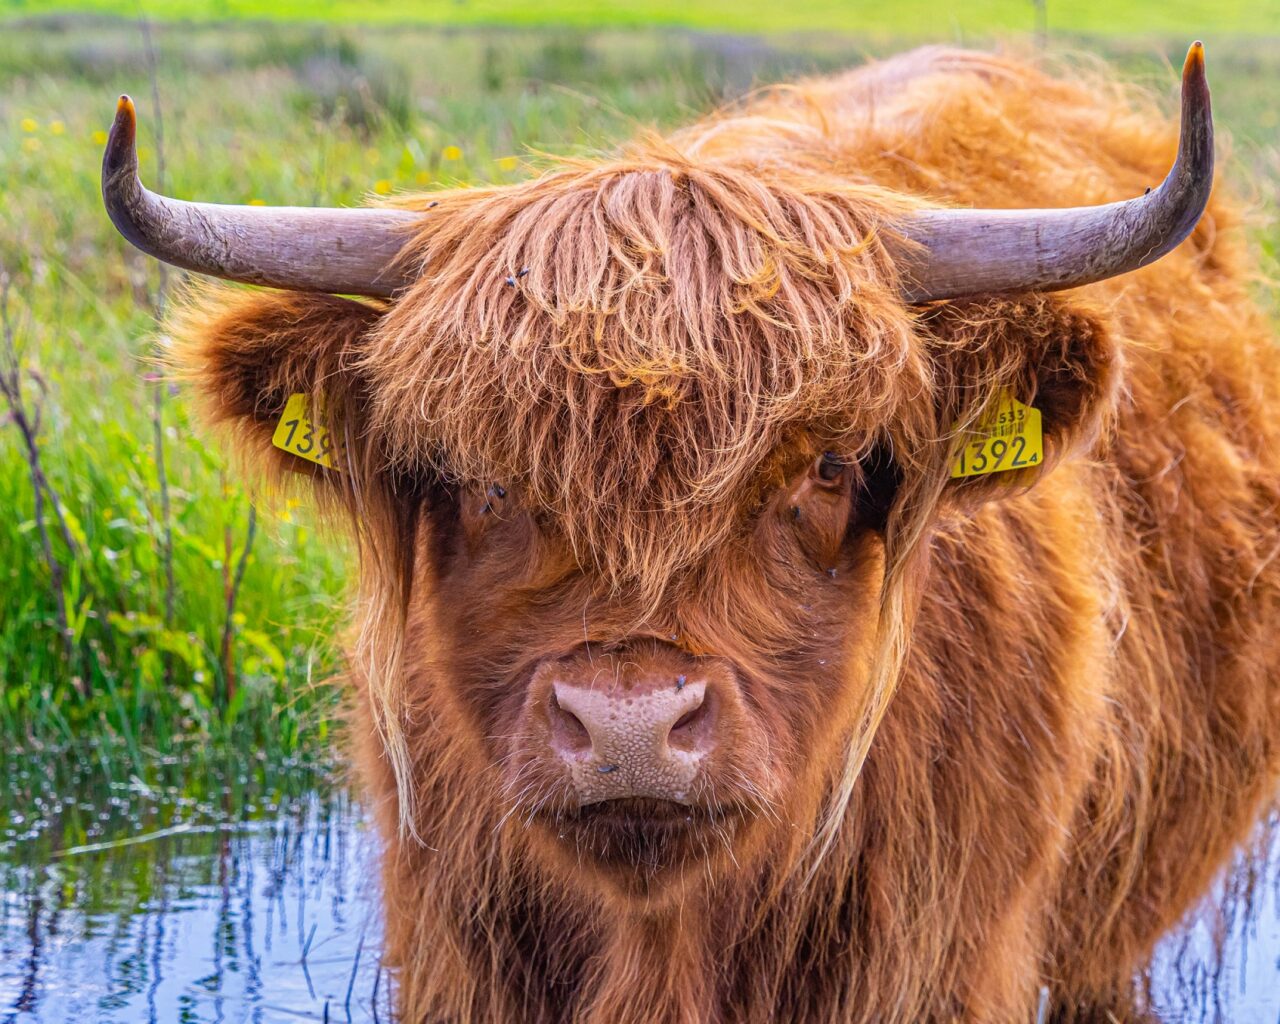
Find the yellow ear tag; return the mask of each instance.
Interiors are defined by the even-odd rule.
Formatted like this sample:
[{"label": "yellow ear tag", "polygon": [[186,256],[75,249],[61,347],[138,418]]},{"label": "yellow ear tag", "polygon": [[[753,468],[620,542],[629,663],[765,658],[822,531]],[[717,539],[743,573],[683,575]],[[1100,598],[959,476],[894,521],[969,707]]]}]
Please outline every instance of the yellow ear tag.
[{"label": "yellow ear tag", "polygon": [[1041,411],[1016,400],[1010,391],[1006,390],[1001,393],[988,413],[974,425],[957,453],[950,472],[950,478],[962,478],[1040,466],[1044,460]]},{"label": "yellow ear tag", "polygon": [[312,403],[309,396],[301,393],[295,393],[289,396],[271,441],[278,448],[297,456],[330,469],[339,470],[340,466],[334,460],[335,445],[328,427],[324,422],[323,409],[317,409],[315,420],[312,419]]}]

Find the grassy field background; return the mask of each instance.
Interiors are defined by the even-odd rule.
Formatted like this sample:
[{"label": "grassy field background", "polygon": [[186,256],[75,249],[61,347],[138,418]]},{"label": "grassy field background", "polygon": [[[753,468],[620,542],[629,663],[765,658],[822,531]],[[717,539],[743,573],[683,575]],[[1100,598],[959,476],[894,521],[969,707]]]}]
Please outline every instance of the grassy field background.
[{"label": "grassy field background", "polygon": [[[176,195],[233,203],[354,204],[367,195],[477,181],[513,181],[528,173],[532,151],[595,153],[644,125],[672,126],[768,80],[847,66],[925,36],[981,43],[1033,24],[1031,5],[996,1],[955,9],[917,0],[879,10],[827,3],[799,9],[719,2],[615,7],[600,15],[582,4],[285,4],[272,9],[291,17],[450,22],[454,28],[236,21],[268,5],[181,0],[162,11],[219,23],[179,24],[31,13],[47,7],[4,0],[0,51],[0,274],[7,283],[0,377],[10,388],[0,402],[0,738],[6,751],[90,746],[135,767],[194,751],[254,749],[268,759],[295,758],[323,748],[338,701],[329,679],[338,665],[333,637],[344,616],[346,552],[340,539],[318,531],[295,501],[262,502],[257,510],[222,458],[191,426],[185,396],[155,378],[156,314],[181,283],[119,239],[101,209],[97,170],[116,94],[128,91],[139,101],[143,179]],[[1093,4],[1050,5],[1048,47],[1110,57],[1176,104],[1172,70],[1193,35],[1207,39],[1217,121],[1234,138],[1232,175],[1259,208],[1259,239],[1274,254],[1263,216],[1276,205],[1280,142],[1275,93],[1280,81],[1280,28],[1258,4],[1145,3],[1115,10]],[[595,17],[612,24],[594,28],[466,27],[459,23],[561,20],[581,25]],[[756,34],[616,26],[630,20],[750,30]],[[1163,34],[1129,34],[1146,15]],[[827,25],[841,31],[782,34]]]},{"label": "grassy field background", "polygon": [[943,5],[935,0],[898,0],[894,3],[871,3],[864,0],[814,0],[773,4],[762,0],[630,0],[612,3],[586,0],[334,0],[155,0],[127,10],[112,0],[2,0],[0,8],[20,15],[60,12],[144,15],[156,18],[197,20],[261,19],[303,21],[327,20],[368,25],[383,24],[615,27],[682,27],[742,33],[813,32],[872,33],[880,39],[932,38],[1028,31],[1045,24],[1056,30],[1114,36],[1159,33],[1275,33],[1280,30],[1280,0],[1132,0],[1114,4],[1101,0],[961,0]]}]

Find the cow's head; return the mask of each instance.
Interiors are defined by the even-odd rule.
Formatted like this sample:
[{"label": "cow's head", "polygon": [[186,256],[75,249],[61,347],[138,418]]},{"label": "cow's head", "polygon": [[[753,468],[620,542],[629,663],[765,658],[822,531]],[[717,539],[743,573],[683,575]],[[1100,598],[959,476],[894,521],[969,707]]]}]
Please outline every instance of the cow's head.
[{"label": "cow's head", "polygon": [[[366,546],[361,663],[410,822],[431,842],[442,808],[411,806],[447,772],[470,773],[457,790],[530,836],[549,868],[588,866],[617,890],[651,896],[663,883],[747,858],[766,843],[801,850],[827,807],[839,810],[890,694],[910,604],[911,554],[936,518],[1033,484],[1064,451],[1093,435],[1112,389],[1115,353],[1104,329],[1081,303],[1044,294],[1129,271],[1165,254],[1191,230],[1208,197],[1213,145],[1199,44],[1187,59],[1180,156],[1163,186],[1146,196],[1105,207],[1043,211],[940,210],[884,191],[744,161],[701,162],[666,153],[562,169],[523,185],[415,198],[399,209],[322,211],[243,209],[179,203],[147,193],[135,178],[133,107],[123,99],[103,166],[106,204],[124,235],[150,253],[190,269],[293,291],[214,293],[191,305],[175,325],[179,357],[215,418],[238,428],[245,452],[312,475],[320,492],[348,509]],[[1041,410],[1046,459],[1000,477],[949,480],[958,437],[1006,390]],[[316,468],[270,446],[290,394],[314,396],[345,443],[337,471]],[[376,296],[366,303],[303,290]]]}]

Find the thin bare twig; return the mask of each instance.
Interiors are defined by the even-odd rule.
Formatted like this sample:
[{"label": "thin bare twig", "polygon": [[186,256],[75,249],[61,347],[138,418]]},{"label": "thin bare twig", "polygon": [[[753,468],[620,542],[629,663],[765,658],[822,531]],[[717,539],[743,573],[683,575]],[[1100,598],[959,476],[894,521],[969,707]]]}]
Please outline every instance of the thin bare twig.
[{"label": "thin bare twig", "polygon": [[[68,664],[72,665],[75,653],[63,584],[65,576],[64,567],[54,550],[46,516],[46,498],[68,554],[74,559],[79,551],[61,509],[61,503],[44,470],[38,432],[42,419],[42,403],[38,401],[33,410],[28,410],[23,394],[23,374],[17,348],[16,334],[10,307],[12,279],[6,270],[0,269],[0,325],[2,329],[4,362],[0,367],[0,392],[4,395],[12,422],[16,425],[21,436],[34,496],[34,517],[55,600],[59,630]],[[73,669],[72,680],[82,697],[86,692],[83,679]]]},{"label": "thin bare twig", "polygon": [[[79,546],[72,535],[55,492],[41,468],[38,457],[39,451],[37,440],[43,415],[43,405],[38,403],[29,415],[25,410],[20,388],[21,373],[17,354],[15,329],[13,325],[9,303],[13,280],[5,269],[0,268],[0,316],[3,320],[3,327],[7,366],[4,373],[7,377],[5,392],[15,420],[22,429],[26,440],[29,432],[29,451],[37,456],[36,465],[44,492],[48,495],[61,538],[72,556],[79,555]],[[34,371],[29,371],[28,375],[44,388]]]}]

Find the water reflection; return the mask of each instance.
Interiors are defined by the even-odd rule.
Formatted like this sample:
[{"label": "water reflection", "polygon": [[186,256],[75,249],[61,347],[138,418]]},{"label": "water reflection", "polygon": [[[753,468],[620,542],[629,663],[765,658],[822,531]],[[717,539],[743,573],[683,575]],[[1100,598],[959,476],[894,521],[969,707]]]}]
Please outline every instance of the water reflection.
[{"label": "water reflection", "polygon": [[[35,763],[9,768],[3,776],[15,803],[0,803],[0,1022],[185,1022],[390,1021],[391,982],[379,963],[378,844],[359,806],[326,772],[294,765],[269,770],[263,765],[225,775],[175,763],[144,782],[133,776],[95,789],[58,766]],[[1159,950],[1149,999],[1162,1021],[1274,1024],[1280,1016],[1280,844],[1272,842],[1270,858],[1244,860],[1223,886],[1225,913],[1200,915]]]},{"label": "water reflection", "polygon": [[1280,818],[1273,816],[1260,830],[1256,854],[1242,854],[1215,894],[1177,933],[1168,937],[1158,949],[1151,973],[1151,1004],[1162,1022],[1211,1022],[1215,1024],[1277,1024],[1280,1020]]},{"label": "water reflection", "polygon": [[379,961],[380,933],[377,914],[378,845],[359,807],[341,787],[323,787],[251,802],[237,820],[210,820],[209,807],[195,799],[181,813],[174,801],[126,799],[116,809],[132,808],[153,824],[168,817],[178,819],[153,829],[97,828],[85,843],[57,848],[58,829],[47,828],[20,840],[14,821],[0,849],[0,1022],[160,1022],[389,1021],[389,986]]}]

